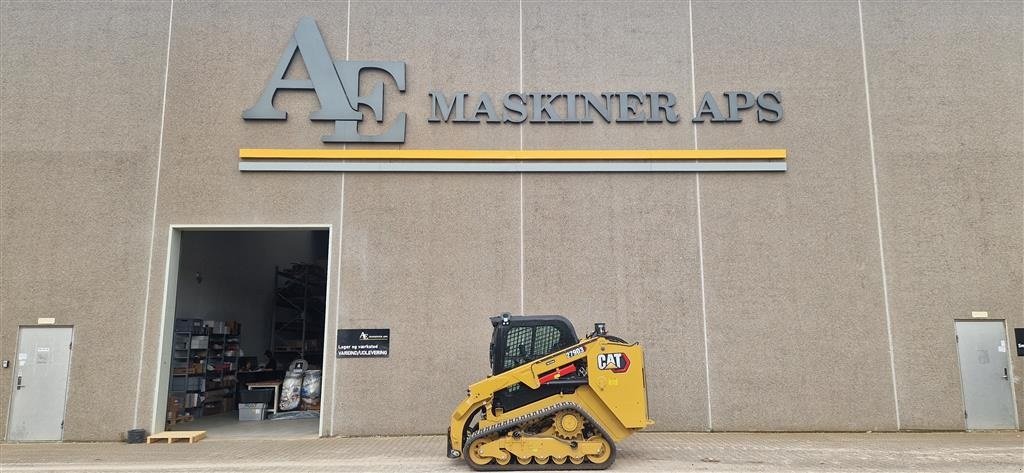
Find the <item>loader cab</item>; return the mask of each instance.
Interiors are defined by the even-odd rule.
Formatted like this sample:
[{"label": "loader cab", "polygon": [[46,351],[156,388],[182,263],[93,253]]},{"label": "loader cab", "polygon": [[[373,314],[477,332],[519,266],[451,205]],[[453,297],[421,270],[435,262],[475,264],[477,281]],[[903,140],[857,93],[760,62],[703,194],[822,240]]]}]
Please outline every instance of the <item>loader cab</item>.
[{"label": "loader cab", "polygon": [[490,318],[493,328],[490,350],[490,361],[493,375],[497,375],[516,367],[573,345],[579,342],[572,323],[564,317],[555,315],[539,316],[512,316],[507,313]]}]

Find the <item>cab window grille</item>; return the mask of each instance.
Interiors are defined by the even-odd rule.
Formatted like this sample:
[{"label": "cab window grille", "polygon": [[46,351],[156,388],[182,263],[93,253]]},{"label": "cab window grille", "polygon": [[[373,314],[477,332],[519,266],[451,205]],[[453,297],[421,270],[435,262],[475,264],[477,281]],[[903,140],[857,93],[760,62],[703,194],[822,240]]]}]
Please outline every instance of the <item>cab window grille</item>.
[{"label": "cab window grille", "polygon": [[506,345],[504,361],[504,370],[510,369],[520,365],[530,360],[533,349],[533,327],[513,327],[508,333],[506,339]]},{"label": "cab window grille", "polygon": [[534,340],[534,359],[539,358],[549,354],[561,347],[557,346],[561,338],[561,334],[557,328],[553,326],[538,326],[535,331]]},{"label": "cab window grille", "polygon": [[523,364],[545,356],[559,349],[564,348],[561,343],[562,335],[556,326],[525,326],[511,328],[508,333],[506,339],[505,355],[503,365],[503,371],[519,366]]}]

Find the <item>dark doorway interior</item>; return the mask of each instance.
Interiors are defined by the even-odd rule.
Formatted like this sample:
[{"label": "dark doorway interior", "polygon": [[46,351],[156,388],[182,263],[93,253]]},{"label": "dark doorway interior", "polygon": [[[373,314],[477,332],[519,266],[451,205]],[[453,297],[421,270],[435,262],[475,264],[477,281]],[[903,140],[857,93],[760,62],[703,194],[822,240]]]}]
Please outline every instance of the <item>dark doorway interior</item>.
[{"label": "dark doorway interior", "polygon": [[[181,237],[169,388],[167,429],[172,430],[208,430],[210,437],[292,437],[318,434],[320,372],[324,349],[329,231],[325,230],[200,230],[182,232]],[[302,371],[289,371],[290,364],[303,359]]]}]

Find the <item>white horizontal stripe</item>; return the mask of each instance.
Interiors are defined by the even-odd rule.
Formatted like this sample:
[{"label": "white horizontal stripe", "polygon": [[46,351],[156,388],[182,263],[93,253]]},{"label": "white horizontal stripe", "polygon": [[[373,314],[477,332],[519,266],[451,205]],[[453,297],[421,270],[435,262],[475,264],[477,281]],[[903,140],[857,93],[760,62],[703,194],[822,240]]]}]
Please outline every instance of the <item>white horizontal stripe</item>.
[{"label": "white horizontal stripe", "polygon": [[278,161],[260,160],[258,161],[240,161],[239,171],[325,172],[542,172],[761,172],[765,171],[776,172],[787,170],[787,163],[783,161],[764,161],[696,162],[674,161],[612,162],[602,161],[542,162],[481,162],[393,161],[355,162],[333,161],[306,161],[288,160]]}]

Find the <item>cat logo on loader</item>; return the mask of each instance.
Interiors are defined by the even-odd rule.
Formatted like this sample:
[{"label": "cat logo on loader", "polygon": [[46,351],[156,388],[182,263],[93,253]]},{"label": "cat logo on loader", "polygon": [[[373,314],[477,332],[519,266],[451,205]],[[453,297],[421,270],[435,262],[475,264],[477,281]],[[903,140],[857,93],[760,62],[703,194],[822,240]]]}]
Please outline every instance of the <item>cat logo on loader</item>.
[{"label": "cat logo on loader", "polygon": [[615,373],[622,373],[628,370],[630,363],[628,356],[624,353],[603,353],[597,355],[598,368],[602,370],[609,370]]}]

